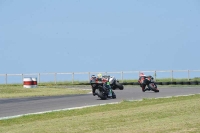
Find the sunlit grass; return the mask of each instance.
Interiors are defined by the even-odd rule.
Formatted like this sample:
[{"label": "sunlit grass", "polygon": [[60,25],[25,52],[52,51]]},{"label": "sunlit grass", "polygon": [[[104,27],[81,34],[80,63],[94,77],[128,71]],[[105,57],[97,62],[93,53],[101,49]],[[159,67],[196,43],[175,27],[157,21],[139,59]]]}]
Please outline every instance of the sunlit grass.
[{"label": "sunlit grass", "polygon": [[172,133],[176,132],[181,133],[191,132],[196,133],[200,131],[200,103],[200,95],[195,95],[191,96],[188,96],[158,99],[145,99],[142,101],[123,101],[119,104],[100,106],[74,110],[63,111],[43,114],[37,115],[24,116],[19,118],[4,120],[0,120],[0,132],[13,133],[25,133],[29,132],[36,133],[81,133],[85,132],[94,133],[104,133],[102,132],[111,133],[148,133]]},{"label": "sunlit grass", "polygon": [[57,86],[45,86],[47,87],[41,86],[43,87],[38,86],[37,88],[25,88],[21,85],[0,85],[0,98],[9,98],[22,97],[26,97],[43,96],[51,96],[60,95],[77,94],[85,94],[91,92],[90,88],[87,89],[89,90],[80,89],[79,87],[79,89],[75,87]]}]

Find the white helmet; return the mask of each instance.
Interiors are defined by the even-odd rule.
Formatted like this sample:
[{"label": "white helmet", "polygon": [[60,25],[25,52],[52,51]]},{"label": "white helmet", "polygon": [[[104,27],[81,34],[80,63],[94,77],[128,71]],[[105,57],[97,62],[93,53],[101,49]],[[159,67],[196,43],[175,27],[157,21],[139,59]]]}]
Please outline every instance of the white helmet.
[{"label": "white helmet", "polygon": [[102,74],[100,72],[97,76],[98,78],[102,78]]}]

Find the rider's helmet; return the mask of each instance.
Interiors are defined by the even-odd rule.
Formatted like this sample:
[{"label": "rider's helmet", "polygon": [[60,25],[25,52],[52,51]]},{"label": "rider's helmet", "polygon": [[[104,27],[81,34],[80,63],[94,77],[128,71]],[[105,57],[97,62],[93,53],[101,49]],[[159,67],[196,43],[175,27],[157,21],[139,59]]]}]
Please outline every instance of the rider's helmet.
[{"label": "rider's helmet", "polygon": [[91,78],[91,80],[96,80],[96,76],[94,75],[92,75]]},{"label": "rider's helmet", "polygon": [[94,75],[92,75],[91,78],[96,78],[96,76]]},{"label": "rider's helmet", "polygon": [[140,77],[143,76],[147,76],[143,73],[140,73],[139,75]]},{"label": "rider's helmet", "polygon": [[146,76],[153,80],[154,79],[153,76],[150,75]]},{"label": "rider's helmet", "polygon": [[102,74],[100,72],[97,76],[97,78],[102,78]]}]

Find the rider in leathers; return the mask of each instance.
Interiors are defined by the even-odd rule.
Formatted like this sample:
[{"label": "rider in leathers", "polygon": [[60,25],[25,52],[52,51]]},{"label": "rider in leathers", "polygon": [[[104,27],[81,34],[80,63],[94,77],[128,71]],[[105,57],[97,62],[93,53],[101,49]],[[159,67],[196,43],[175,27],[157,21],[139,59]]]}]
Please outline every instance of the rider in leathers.
[{"label": "rider in leathers", "polygon": [[147,76],[142,73],[141,72],[138,80],[138,82],[139,84],[142,89],[143,92],[145,92],[148,88],[145,89],[146,86],[148,82],[149,81],[145,78],[149,78],[151,76]]},{"label": "rider in leathers", "polygon": [[[97,95],[96,91],[95,93],[96,89],[97,86],[93,87],[92,86],[92,90],[93,96]],[[97,80],[102,81],[102,74],[100,72],[97,76]]]},{"label": "rider in leathers", "polygon": [[[110,91],[109,96],[112,96],[111,89],[112,89],[110,85],[109,79],[106,80],[109,80],[103,83],[103,87],[105,87],[109,89]],[[96,89],[96,87],[92,87],[92,90],[93,96],[97,95],[95,91]],[[98,74],[97,76],[98,80],[101,80],[102,82],[102,74]]]}]

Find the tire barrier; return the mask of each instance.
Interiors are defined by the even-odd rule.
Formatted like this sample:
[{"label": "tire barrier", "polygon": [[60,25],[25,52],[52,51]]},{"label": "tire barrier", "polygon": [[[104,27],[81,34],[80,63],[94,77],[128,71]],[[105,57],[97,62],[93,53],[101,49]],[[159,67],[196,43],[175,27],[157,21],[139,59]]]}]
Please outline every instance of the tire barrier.
[{"label": "tire barrier", "polygon": [[125,82],[121,83],[124,85],[129,85],[129,83]]},{"label": "tire barrier", "polygon": [[[175,81],[177,82],[173,81],[171,82],[156,82],[157,85],[200,85],[200,81]],[[139,85],[138,82],[123,82],[125,83],[121,83],[124,85]]]},{"label": "tire barrier", "polygon": [[37,86],[37,78],[32,78],[32,82],[33,88],[36,88]]},{"label": "tire barrier", "polygon": [[26,88],[32,88],[32,79],[29,77],[25,77],[27,78],[23,78],[23,87]]},{"label": "tire barrier", "polygon": [[[157,85],[200,85],[200,81],[178,81],[174,82],[176,81],[168,82],[164,81],[166,82],[156,82]],[[37,87],[37,79],[35,79],[34,84],[31,84],[33,86],[31,87],[30,86],[29,84],[31,83],[27,83],[26,81],[26,84],[24,84],[25,89],[27,87],[31,88]],[[121,84],[126,85],[139,85],[139,83],[137,82],[124,82]],[[76,83],[78,84],[73,84],[76,85],[90,85],[90,83]],[[23,80],[28,80],[28,82],[30,82],[30,79],[28,78]]]},{"label": "tire barrier", "polygon": [[156,82],[157,85],[163,85],[162,82]]},{"label": "tire barrier", "polygon": [[196,81],[192,81],[191,80],[190,85],[198,85],[198,82]]},{"label": "tire barrier", "polygon": [[183,85],[183,82],[182,81],[178,81],[177,80],[176,85]]},{"label": "tire barrier", "polygon": [[129,85],[139,85],[139,83],[138,82],[134,82]]},{"label": "tire barrier", "polygon": [[171,83],[169,82],[162,82],[162,85],[169,85]]},{"label": "tire barrier", "polygon": [[28,77],[24,77],[26,78],[23,78],[23,87],[26,88],[36,88],[37,86],[37,78]]},{"label": "tire barrier", "polygon": [[168,84],[170,85],[176,85],[176,83],[177,82],[173,81]]},{"label": "tire barrier", "polygon": [[188,81],[184,82],[183,81],[183,85],[190,85],[190,82]]}]

